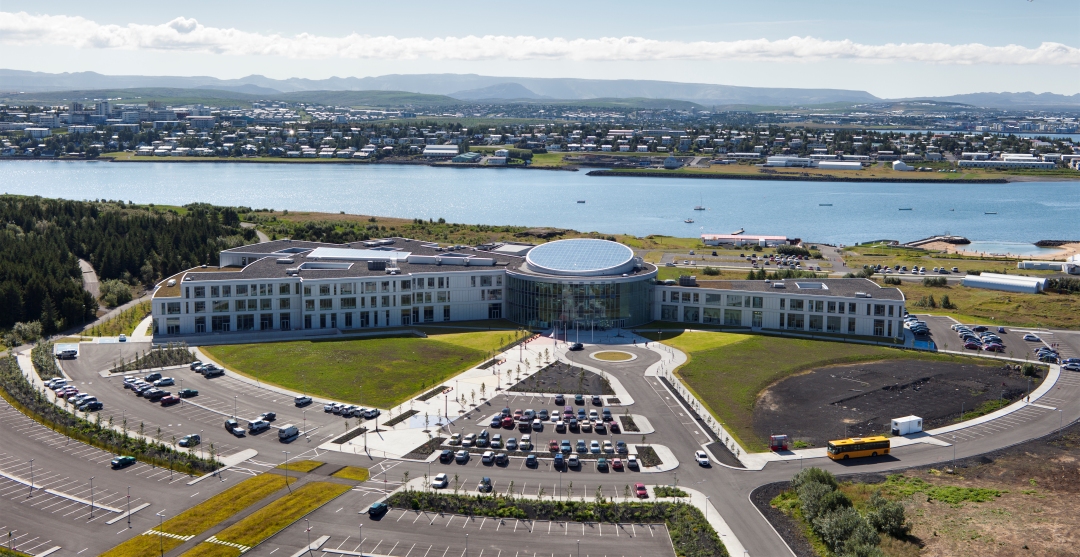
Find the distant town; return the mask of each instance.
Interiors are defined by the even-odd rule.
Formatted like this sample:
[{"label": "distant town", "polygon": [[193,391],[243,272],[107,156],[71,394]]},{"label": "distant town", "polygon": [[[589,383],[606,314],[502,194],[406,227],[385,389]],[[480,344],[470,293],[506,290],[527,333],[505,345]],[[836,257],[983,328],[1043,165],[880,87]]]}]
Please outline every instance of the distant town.
[{"label": "distant town", "polygon": [[[954,172],[960,169],[1030,170],[1079,170],[1080,160],[1075,140],[1061,137],[1078,131],[1077,115],[1067,112],[985,110],[913,105],[909,111],[857,105],[844,111],[823,113],[795,110],[779,112],[660,110],[591,111],[562,108],[552,112],[532,105],[495,105],[468,113],[365,109],[272,101],[250,103],[250,107],[225,107],[194,104],[175,106],[156,101],[129,103],[100,100],[52,106],[0,105],[1,157],[6,158],[94,158],[111,153],[125,153],[133,157],[174,157],[344,159],[361,162],[413,160],[489,166],[530,165],[535,155],[565,153],[558,162],[591,166],[677,169],[686,166],[749,164],[765,167],[796,167],[829,170],[860,170],[879,162],[889,164],[892,170]],[[925,132],[898,126],[927,127]]]}]

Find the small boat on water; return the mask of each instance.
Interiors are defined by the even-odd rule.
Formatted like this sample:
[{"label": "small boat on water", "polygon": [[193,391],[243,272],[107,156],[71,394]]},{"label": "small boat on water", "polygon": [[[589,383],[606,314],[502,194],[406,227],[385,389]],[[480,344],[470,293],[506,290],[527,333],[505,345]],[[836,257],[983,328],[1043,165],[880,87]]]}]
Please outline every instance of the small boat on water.
[{"label": "small boat on water", "polygon": [[911,211],[914,209],[910,208],[899,208],[900,211]]},{"label": "small boat on water", "polygon": [[830,207],[834,205],[830,203],[819,203],[819,206],[826,206]]},{"label": "small boat on water", "polygon": [[584,200],[577,200],[576,202],[580,204],[583,204],[587,202]]},{"label": "small boat on water", "polygon": [[693,210],[698,211],[702,211],[706,210],[706,207],[700,205],[693,207]]},{"label": "small boat on water", "polygon": [[690,218],[688,218],[684,220],[684,223],[693,223],[695,222],[694,219]]},{"label": "small boat on water", "polygon": [[996,215],[999,213],[995,212],[986,212],[983,214],[990,215]]}]

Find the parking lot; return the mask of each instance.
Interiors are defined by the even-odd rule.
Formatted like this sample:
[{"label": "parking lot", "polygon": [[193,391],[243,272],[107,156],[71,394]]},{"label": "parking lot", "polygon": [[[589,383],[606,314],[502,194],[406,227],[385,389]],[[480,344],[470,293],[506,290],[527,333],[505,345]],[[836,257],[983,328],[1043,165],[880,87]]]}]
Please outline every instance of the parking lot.
[{"label": "parking lot", "polygon": [[[187,486],[192,477],[140,462],[117,470],[111,469],[109,462],[115,455],[71,439],[32,420],[0,398],[0,526],[4,533],[11,532],[11,543],[15,548],[34,555],[56,546],[62,547],[55,555],[96,555],[137,533],[141,533],[156,524],[155,513],[164,509],[167,513],[178,512],[213,495],[246,475],[239,472],[228,472],[219,478]],[[123,516],[127,509],[130,487],[131,530]]]},{"label": "parking lot", "polygon": [[288,556],[304,549],[308,539],[315,540],[322,536],[330,536],[312,555],[331,557],[337,555],[384,555],[398,557],[463,557],[468,534],[468,555],[475,557],[577,555],[580,540],[580,556],[674,556],[665,525],[650,524],[609,524],[486,518],[393,509],[375,521],[360,513],[378,498],[361,490],[353,490],[332,502],[310,516],[310,532],[306,531],[308,523],[301,520],[247,554],[258,556]]},{"label": "parking lot", "polygon": [[[118,426],[126,419],[130,431],[139,431],[156,438],[168,443],[191,434],[200,434],[202,441],[199,451],[208,451],[212,443],[216,454],[225,456],[247,448],[276,452],[283,450],[275,429],[285,424],[295,424],[302,434],[290,443],[316,445],[345,432],[345,419],[323,412],[322,406],[313,404],[303,408],[296,407],[291,396],[226,376],[207,378],[185,367],[167,370],[162,375],[175,378],[175,385],[163,388],[174,393],[182,389],[196,389],[199,395],[167,407],[136,396],[134,392],[123,387],[123,375],[101,376],[95,364],[118,351],[117,344],[88,345],[84,344],[77,359],[62,361],[64,371],[72,377],[74,386],[97,397],[105,406],[100,412],[104,421],[111,417]],[[278,415],[270,430],[238,438],[224,429],[225,420],[235,416],[242,427],[265,412],[274,412]],[[148,371],[130,375],[143,377]],[[350,418],[350,423],[355,424],[357,418]]]}]

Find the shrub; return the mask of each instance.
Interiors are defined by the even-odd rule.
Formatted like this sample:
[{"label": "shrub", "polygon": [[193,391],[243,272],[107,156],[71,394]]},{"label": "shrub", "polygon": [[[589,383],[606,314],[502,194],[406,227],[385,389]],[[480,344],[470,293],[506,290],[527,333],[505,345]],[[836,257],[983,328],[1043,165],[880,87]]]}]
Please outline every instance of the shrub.
[{"label": "shrub", "polygon": [[812,521],[819,516],[823,514],[822,509],[822,504],[826,496],[834,492],[835,489],[827,485],[815,482],[809,482],[797,489],[798,496],[800,500],[803,514],[807,521]]},{"label": "shrub", "polygon": [[850,544],[852,548],[865,545],[876,545],[880,540],[876,532],[854,508],[844,507],[834,511],[818,517],[812,521],[813,529],[830,549],[839,554],[846,554],[845,545]]},{"label": "shrub", "polygon": [[810,251],[804,247],[789,245],[780,245],[775,248],[776,253],[782,255],[791,255],[810,256]]},{"label": "shrub", "polygon": [[100,285],[101,301],[108,307],[116,307],[128,303],[133,299],[133,295],[129,286],[121,281],[116,279],[102,281]]},{"label": "shrub", "polygon": [[943,295],[940,304],[942,308],[947,309],[955,309],[958,307],[953,303],[951,301],[948,295]]},{"label": "shrub", "polygon": [[924,277],[922,281],[923,286],[930,287],[947,287],[947,281],[945,277]]},{"label": "shrub", "polygon": [[822,469],[814,467],[810,467],[802,470],[793,476],[791,480],[792,487],[797,490],[806,483],[814,482],[824,484],[836,490],[839,484],[831,473]]},{"label": "shrub", "polygon": [[901,284],[901,280],[897,277],[888,277],[888,276],[883,279],[883,283],[887,285],[899,285]]},{"label": "shrub", "polygon": [[875,492],[870,499],[870,510],[866,515],[867,522],[877,531],[895,537],[906,535],[911,530],[911,525],[906,523],[904,507],[900,502],[890,501],[881,496],[879,492]]},{"label": "shrub", "polygon": [[703,274],[705,275],[712,276],[716,276],[720,274],[719,269],[710,266],[704,267]]}]

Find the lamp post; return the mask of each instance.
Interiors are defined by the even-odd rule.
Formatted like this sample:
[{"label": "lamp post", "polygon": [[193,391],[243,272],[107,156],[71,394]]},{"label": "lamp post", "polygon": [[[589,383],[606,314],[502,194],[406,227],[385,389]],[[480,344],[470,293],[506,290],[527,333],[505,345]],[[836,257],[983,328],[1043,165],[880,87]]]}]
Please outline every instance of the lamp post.
[{"label": "lamp post", "polygon": [[580,540],[578,540],[576,541],[577,545],[577,550],[576,557],[580,557]]},{"label": "lamp post", "polygon": [[309,557],[311,554],[311,548],[310,531],[311,529],[309,520],[305,518],[305,522],[307,526],[305,530],[307,533],[307,539],[308,543],[307,547]]},{"label": "lamp post", "polygon": [[163,548],[163,539],[164,537],[162,527],[163,523],[164,509],[156,514],[159,518],[159,528],[158,532],[159,540],[159,551],[161,556],[163,557],[164,553]]},{"label": "lamp post", "polygon": [[286,484],[290,493],[291,493],[291,487],[288,481],[288,460],[290,452],[286,451],[282,451],[285,455],[285,459],[284,468],[285,472]]},{"label": "lamp post", "polygon": [[90,513],[90,518],[93,519],[94,503],[94,496],[93,483],[94,477],[90,477],[91,498]]},{"label": "lamp post", "polygon": [[31,479],[30,491],[28,495],[28,498],[32,497],[34,488],[34,484],[33,465],[34,459],[30,459],[29,461],[30,465]]},{"label": "lamp post", "polygon": [[237,395],[234,395],[234,406],[233,419],[237,418],[236,417],[236,411],[237,399]]},{"label": "lamp post", "polygon": [[955,467],[956,445],[956,439],[955,434],[952,435],[953,445],[953,454],[951,467],[952,467],[954,474],[955,472]]},{"label": "lamp post", "polygon": [[705,518],[707,522],[708,520],[708,510],[710,503],[710,497],[706,496],[705,514]]},{"label": "lamp post", "polygon": [[467,557],[468,555],[468,540],[469,534],[465,534],[465,552],[463,557]]},{"label": "lamp post", "polygon": [[303,413],[303,423],[305,437],[309,442],[310,440],[310,436],[309,438],[308,432],[306,428],[306,410],[304,410]]}]

